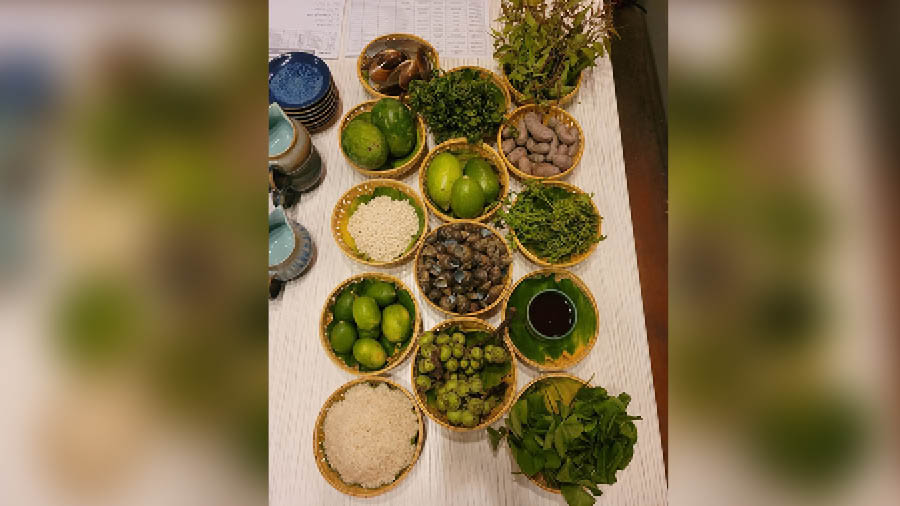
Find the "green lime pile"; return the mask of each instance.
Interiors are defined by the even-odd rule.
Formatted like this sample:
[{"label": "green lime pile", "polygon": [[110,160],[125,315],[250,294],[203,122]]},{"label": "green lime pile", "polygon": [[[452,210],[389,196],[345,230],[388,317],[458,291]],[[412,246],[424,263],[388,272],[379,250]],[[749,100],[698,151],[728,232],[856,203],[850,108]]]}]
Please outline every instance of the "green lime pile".
[{"label": "green lime pile", "polygon": [[365,279],[347,287],[338,294],[331,309],[333,318],[326,330],[333,351],[349,366],[368,371],[381,369],[390,357],[396,355],[408,345],[412,333],[415,316],[415,306],[409,293],[391,283],[376,279]]},{"label": "green lime pile", "polygon": [[511,370],[510,356],[493,333],[482,331],[466,331],[453,327],[437,334],[429,331],[420,336],[415,387],[425,398],[433,413],[440,412],[449,424],[473,428],[489,417],[490,413],[501,405],[509,386],[502,380]]},{"label": "green lime pile", "polygon": [[428,165],[425,176],[425,187],[427,196],[437,207],[457,218],[468,219],[477,218],[497,202],[501,189],[498,173],[487,160],[472,153],[462,153],[456,154],[446,151],[436,155]]},{"label": "green lime pile", "polygon": [[349,122],[341,133],[341,147],[346,156],[357,165],[366,169],[379,171],[400,167],[409,161],[420,149],[425,139],[417,131],[415,117],[403,103],[394,98],[383,98],[376,103],[371,111],[362,113]]}]

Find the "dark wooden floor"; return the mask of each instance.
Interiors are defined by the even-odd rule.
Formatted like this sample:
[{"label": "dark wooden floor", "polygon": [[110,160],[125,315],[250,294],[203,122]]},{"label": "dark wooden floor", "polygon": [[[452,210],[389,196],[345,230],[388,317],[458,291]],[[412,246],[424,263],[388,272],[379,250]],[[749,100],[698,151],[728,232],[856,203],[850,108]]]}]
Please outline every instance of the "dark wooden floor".
[{"label": "dark wooden floor", "polygon": [[613,40],[611,53],[625,166],[635,238],[637,257],[661,434],[663,455],[668,472],[668,265],[667,123],[643,11],[633,5],[616,10],[615,25],[621,38]]}]

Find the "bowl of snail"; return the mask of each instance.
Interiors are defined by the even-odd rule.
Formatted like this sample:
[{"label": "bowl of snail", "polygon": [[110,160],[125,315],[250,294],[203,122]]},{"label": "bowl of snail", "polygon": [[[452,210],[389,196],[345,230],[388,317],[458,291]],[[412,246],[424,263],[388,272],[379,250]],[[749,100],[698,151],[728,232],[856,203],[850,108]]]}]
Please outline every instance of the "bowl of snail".
[{"label": "bowl of snail", "polygon": [[420,406],[430,418],[442,426],[455,431],[469,431],[483,429],[501,417],[507,410],[515,395],[516,377],[515,363],[507,346],[490,325],[478,318],[462,317],[444,321],[429,331],[420,335],[414,352],[416,357],[411,363],[411,377],[415,397]]},{"label": "bowl of snail", "polygon": [[421,317],[418,305],[410,290],[398,278],[380,273],[364,273],[345,280],[332,291],[325,303],[322,313],[320,327],[321,342],[329,358],[342,369],[356,375],[373,375],[388,371],[403,361],[410,351],[412,338],[421,326]]},{"label": "bowl of snail", "polygon": [[497,211],[509,190],[509,179],[506,167],[497,153],[485,143],[479,142],[471,145],[464,137],[443,142],[428,153],[419,170],[419,185],[426,204],[433,213],[444,221],[467,219],[481,222],[489,220]]}]

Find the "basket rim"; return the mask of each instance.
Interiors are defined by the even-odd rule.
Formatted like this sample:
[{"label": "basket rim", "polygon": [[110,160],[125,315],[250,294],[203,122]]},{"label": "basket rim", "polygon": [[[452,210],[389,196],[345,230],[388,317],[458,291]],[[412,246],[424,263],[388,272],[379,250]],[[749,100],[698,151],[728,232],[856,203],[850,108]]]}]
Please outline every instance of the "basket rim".
[{"label": "basket rim", "polygon": [[[508,270],[505,278],[504,289],[494,302],[484,308],[472,313],[458,313],[445,310],[441,308],[429,298],[422,288],[417,275],[418,270],[418,266],[421,260],[421,252],[422,248],[420,244],[414,260],[413,273],[417,289],[422,295],[427,304],[441,313],[449,315],[452,317],[472,317],[484,314],[489,312],[496,308],[508,294],[512,281],[512,263],[508,266]],[[495,228],[487,224],[470,220],[456,220],[444,223],[423,235],[426,238],[440,229],[447,226],[467,223],[486,227],[498,237],[506,250],[507,254],[512,258],[512,252],[507,241],[503,237]]]},{"label": "basket rim", "polygon": [[[422,413],[414,396],[402,386],[385,377],[374,376],[358,378],[343,384],[330,395],[323,404],[315,421],[313,433],[313,456],[320,474],[333,488],[345,494],[356,497],[373,497],[389,491],[395,487],[407,476],[418,461],[422,451],[425,437],[424,420]],[[349,485],[340,480],[339,474],[325,461],[324,447],[320,444],[324,439],[321,429],[328,408],[338,401],[338,397],[356,385],[371,382],[380,382],[404,393],[410,401],[416,414],[418,423],[418,438],[416,450],[408,466],[390,483],[374,489],[366,489],[357,485]]]},{"label": "basket rim", "polygon": [[505,198],[509,193],[509,177],[506,165],[497,152],[486,143],[472,144],[464,137],[447,140],[431,149],[424,157],[418,169],[418,180],[419,190],[427,207],[433,214],[444,222],[466,221],[467,219],[455,218],[441,211],[431,200],[426,191],[425,183],[427,168],[434,157],[444,151],[450,150],[459,145],[463,145],[473,150],[486,152],[488,158],[492,158],[499,180],[502,186],[501,191],[497,198],[496,203],[480,215],[470,221],[487,222],[499,211]]},{"label": "basket rim", "polygon": [[400,179],[417,166],[426,151],[427,141],[425,123],[421,116],[410,111],[415,119],[417,140],[419,135],[424,140],[410,159],[405,163],[398,167],[380,171],[367,169],[358,165],[349,158],[341,146],[341,141],[344,130],[351,120],[362,113],[370,111],[381,98],[362,102],[346,112],[342,118],[337,133],[339,150],[345,160],[354,170],[367,177],[381,179],[387,178]]},{"label": "basket rim", "polygon": [[408,33],[392,33],[377,37],[368,42],[361,50],[357,58],[356,69],[358,78],[365,91],[370,95],[379,99],[388,97],[393,98],[400,98],[397,96],[387,95],[379,92],[372,87],[367,81],[362,74],[362,64],[370,47],[377,42],[384,40],[388,40],[405,38],[416,42],[427,47],[430,51],[434,58],[433,64],[435,68],[440,68],[439,55],[435,47],[430,43],[424,39],[416,35]]},{"label": "basket rim", "polygon": [[[416,360],[412,360],[410,364],[410,378],[414,397],[420,409],[429,419],[454,432],[470,432],[482,430],[499,420],[508,410],[511,406],[515,397],[515,389],[517,378],[517,373],[514,355],[510,354],[510,372],[505,375],[503,380],[508,386],[508,390],[513,394],[506,395],[494,414],[474,427],[465,427],[455,426],[440,419],[428,409],[427,404],[421,397],[418,390],[415,386],[416,366]],[[454,325],[458,325],[465,330],[484,330],[490,332],[497,331],[491,324],[479,318],[465,316],[446,319],[437,324],[428,331],[435,332]],[[419,343],[417,338],[415,349],[413,350],[414,356],[418,354]],[[507,344],[503,342],[507,352],[511,353]]]},{"label": "basket rim", "polygon": [[[531,262],[544,267],[556,268],[569,267],[573,266],[585,260],[597,249],[599,242],[595,242],[586,251],[575,256],[564,262],[556,263],[549,262],[536,255],[522,245],[513,229],[509,227],[509,233],[518,250]],[[589,195],[589,194],[573,184],[561,181],[553,180],[543,180],[541,183],[561,187],[573,192]],[[602,234],[602,225],[603,217],[600,213],[596,204],[591,197],[590,201],[599,219],[597,229],[598,236]]]},{"label": "basket rim", "polygon": [[[320,343],[331,361],[345,371],[360,377],[371,377],[384,374],[403,363],[409,355],[422,324],[421,309],[412,290],[398,278],[389,274],[374,272],[366,272],[349,277],[336,286],[329,294],[325,301],[320,317],[319,333],[320,337]],[[409,293],[414,305],[416,314],[412,322],[410,339],[407,345],[393,361],[388,361],[383,368],[373,371],[364,371],[352,368],[337,357],[330,345],[326,329],[333,319],[333,308],[334,300],[339,293],[349,285],[355,282],[374,278],[389,282]]]},{"label": "basket rim", "polygon": [[599,323],[600,313],[595,297],[585,282],[573,272],[560,268],[555,267],[538,269],[523,276],[516,281],[511,288],[508,296],[504,301],[501,311],[502,319],[506,319],[509,300],[522,281],[538,276],[555,275],[572,280],[575,284],[589,299],[593,308],[597,322],[593,335],[589,341],[581,347],[574,355],[570,355],[566,352],[556,361],[560,363],[550,365],[539,363],[525,356],[513,343],[507,326],[504,332],[504,339],[520,361],[533,368],[543,372],[553,372],[565,370],[578,364],[588,356],[598,340],[600,327]]},{"label": "basket rim", "polygon": [[554,106],[543,106],[535,104],[526,104],[518,107],[507,114],[503,124],[512,124],[520,116],[539,109],[547,110],[549,114],[557,116],[562,116],[567,122],[576,127],[580,138],[580,143],[578,151],[572,158],[572,165],[564,171],[558,174],[547,177],[540,177],[525,173],[520,170],[508,159],[501,146],[503,141],[502,134],[502,128],[498,131],[496,139],[498,150],[498,154],[506,165],[508,170],[516,177],[521,180],[530,179],[545,181],[550,181],[557,180],[568,177],[575,169],[579,164],[583,156],[586,142],[586,138],[583,130],[580,124],[572,114],[562,108]]},{"label": "basket rim", "polygon": [[[392,179],[370,179],[353,186],[340,196],[333,210],[331,218],[331,230],[333,238],[343,253],[353,260],[366,265],[377,267],[390,267],[402,265],[407,262],[416,255],[429,231],[429,222],[425,205],[421,198],[412,187],[400,181]],[[371,191],[379,187],[391,187],[403,192],[413,199],[425,215],[423,230],[411,248],[395,259],[385,262],[368,260],[356,255],[343,240],[340,234],[339,216],[342,212],[342,207],[350,204],[344,204],[354,193],[362,190]]]}]

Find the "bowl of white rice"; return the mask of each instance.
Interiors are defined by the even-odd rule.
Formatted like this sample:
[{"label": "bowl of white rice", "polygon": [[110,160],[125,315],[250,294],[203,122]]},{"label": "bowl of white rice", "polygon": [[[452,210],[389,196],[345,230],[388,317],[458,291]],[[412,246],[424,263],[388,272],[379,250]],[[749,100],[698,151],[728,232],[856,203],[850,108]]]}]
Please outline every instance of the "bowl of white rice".
[{"label": "bowl of white rice", "polygon": [[332,216],[331,228],[335,240],[343,252],[352,259],[367,265],[382,267],[401,265],[412,258],[421,245],[428,230],[427,208],[419,195],[410,187],[400,182],[388,179],[373,179],[352,187],[336,203]]},{"label": "bowl of white rice", "polygon": [[327,482],[340,492],[357,497],[372,497],[391,490],[409,473],[420,455],[424,441],[424,421],[413,397],[406,389],[385,378],[371,377],[352,381],[343,385],[327,399],[319,414],[314,427],[313,453],[318,469]]}]

